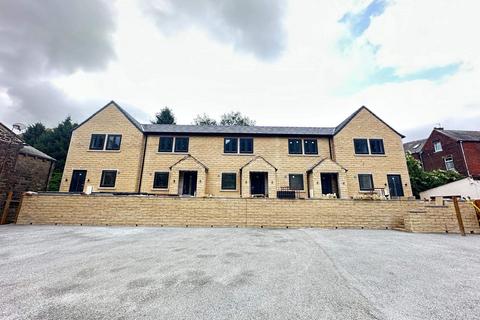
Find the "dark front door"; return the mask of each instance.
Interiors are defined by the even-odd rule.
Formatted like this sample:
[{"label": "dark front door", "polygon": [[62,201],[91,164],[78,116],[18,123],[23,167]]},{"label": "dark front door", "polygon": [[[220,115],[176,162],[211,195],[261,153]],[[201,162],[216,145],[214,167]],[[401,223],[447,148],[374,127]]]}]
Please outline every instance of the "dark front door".
[{"label": "dark front door", "polygon": [[403,186],[402,185],[401,176],[399,175],[387,175],[388,185],[389,187],[390,197],[400,197],[404,196]]},{"label": "dark front door", "polygon": [[183,183],[182,194],[185,195],[195,196],[197,185],[197,172],[195,171],[182,171],[183,175]]},{"label": "dark front door", "polygon": [[83,192],[86,178],[87,172],[86,170],[74,170],[72,174],[71,182],[70,185],[69,192]]},{"label": "dark front door", "polygon": [[262,195],[266,196],[266,187],[267,173],[265,172],[250,172],[251,196],[252,195]]},{"label": "dark front door", "polygon": [[336,194],[338,198],[339,197],[338,184],[338,174],[336,173],[321,173],[321,180],[322,194]]}]

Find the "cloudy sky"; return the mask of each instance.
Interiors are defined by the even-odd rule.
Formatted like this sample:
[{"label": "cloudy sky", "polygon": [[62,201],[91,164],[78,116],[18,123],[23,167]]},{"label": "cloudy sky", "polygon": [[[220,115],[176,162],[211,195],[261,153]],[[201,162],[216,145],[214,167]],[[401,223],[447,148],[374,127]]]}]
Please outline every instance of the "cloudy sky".
[{"label": "cloudy sky", "polygon": [[204,112],[216,118],[229,110],[238,110],[256,120],[258,125],[334,126],[359,107],[365,105],[410,139],[424,137],[437,122],[450,129],[480,129],[480,43],[478,39],[480,2],[476,0],[223,0],[42,0],[1,0],[0,5],[0,121],[10,125],[15,122],[32,123],[38,120],[52,126],[69,114],[79,122],[112,99],[123,106],[141,122],[147,122],[163,106],[172,106],[179,124],[190,124],[195,115]]}]

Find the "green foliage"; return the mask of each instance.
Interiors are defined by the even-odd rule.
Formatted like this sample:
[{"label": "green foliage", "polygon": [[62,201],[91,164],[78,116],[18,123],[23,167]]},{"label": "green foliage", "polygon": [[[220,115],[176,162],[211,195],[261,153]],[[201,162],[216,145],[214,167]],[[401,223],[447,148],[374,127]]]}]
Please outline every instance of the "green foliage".
[{"label": "green foliage", "polygon": [[407,165],[411,182],[412,190],[415,197],[419,198],[419,193],[429,189],[433,188],[452,182],[459,180],[465,177],[455,171],[449,170],[450,171],[443,170],[425,171],[422,167],[420,161],[416,160],[412,155],[408,154],[406,155]]},{"label": "green foliage", "polygon": [[217,125],[217,123],[215,119],[209,117],[207,114],[203,113],[204,114],[200,114],[195,117],[193,123],[195,125],[201,125],[199,126],[206,125]]},{"label": "green foliage", "polygon": [[155,114],[155,119],[150,122],[153,124],[176,124],[175,116],[174,116],[173,112],[170,108],[166,107],[164,107],[160,112]]},{"label": "green foliage", "polygon": [[239,112],[232,111],[232,112],[227,113],[222,115],[221,118],[220,125],[231,126],[253,126],[255,125],[255,121],[250,119],[246,116],[244,116]]},{"label": "green foliage", "polygon": [[72,122],[71,118],[67,117],[64,121],[60,122],[55,128],[46,128],[42,123],[37,123],[29,126],[26,131],[22,136],[22,137],[26,143],[56,159],[55,167],[50,184],[48,189],[52,191],[58,191],[59,184],[64,167],[72,132],[78,125]]}]

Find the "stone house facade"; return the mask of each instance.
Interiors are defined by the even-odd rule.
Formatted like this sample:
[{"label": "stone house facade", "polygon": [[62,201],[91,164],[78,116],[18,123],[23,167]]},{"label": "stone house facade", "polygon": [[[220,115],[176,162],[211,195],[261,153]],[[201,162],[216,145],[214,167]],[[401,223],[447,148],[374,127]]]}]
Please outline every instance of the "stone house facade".
[{"label": "stone house facade", "polygon": [[337,127],[261,127],[140,124],[124,110],[112,101],[81,124],[73,132],[63,175],[60,191],[71,192],[143,193],[176,196],[217,197],[262,197],[275,198],[281,196],[307,198],[335,197],[348,198],[377,194],[386,195],[392,198],[412,196],[401,135],[365,107],[360,108]]}]

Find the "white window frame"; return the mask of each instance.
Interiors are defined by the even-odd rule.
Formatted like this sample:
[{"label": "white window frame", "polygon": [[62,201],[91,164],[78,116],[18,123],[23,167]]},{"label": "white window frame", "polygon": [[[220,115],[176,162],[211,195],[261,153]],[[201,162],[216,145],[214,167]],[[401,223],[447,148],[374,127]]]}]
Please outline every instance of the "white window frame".
[{"label": "white window frame", "polygon": [[[442,146],[441,141],[434,141],[433,143],[434,151],[435,153],[443,151],[443,150]],[[439,146],[439,148],[436,147]]]},{"label": "white window frame", "polygon": [[[444,162],[446,170],[450,171],[455,171],[455,167],[453,157],[454,156],[450,155],[444,158]],[[449,166],[449,165],[451,165],[450,169]]]}]

